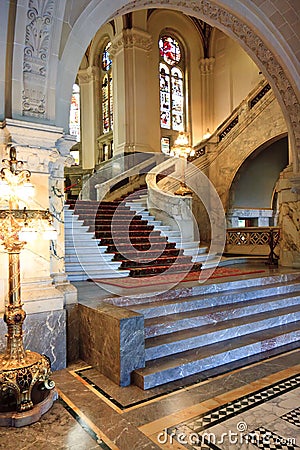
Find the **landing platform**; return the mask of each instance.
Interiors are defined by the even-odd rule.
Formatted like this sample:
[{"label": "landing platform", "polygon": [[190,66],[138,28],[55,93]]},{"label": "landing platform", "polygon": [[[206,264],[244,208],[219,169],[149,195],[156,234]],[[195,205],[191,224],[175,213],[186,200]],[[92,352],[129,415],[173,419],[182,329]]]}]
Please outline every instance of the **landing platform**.
[{"label": "landing platform", "polygon": [[217,284],[242,279],[248,279],[267,276],[292,273],[300,273],[299,269],[286,268],[282,267],[271,267],[266,264],[266,258],[259,259],[254,257],[252,262],[250,258],[239,257],[237,258],[224,258],[221,266],[217,269],[208,269],[207,273],[209,276],[205,281],[199,280],[199,276],[184,277],[179,275],[178,280],[176,280],[177,274],[169,274],[170,280],[163,276],[158,276],[139,278],[133,278],[127,277],[121,280],[109,279],[90,281],[73,282],[78,292],[78,303],[93,306],[99,304],[99,301],[107,301],[111,302],[113,298],[117,297],[146,294],[147,293],[155,295],[174,289],[195,287],[201,284]]}]

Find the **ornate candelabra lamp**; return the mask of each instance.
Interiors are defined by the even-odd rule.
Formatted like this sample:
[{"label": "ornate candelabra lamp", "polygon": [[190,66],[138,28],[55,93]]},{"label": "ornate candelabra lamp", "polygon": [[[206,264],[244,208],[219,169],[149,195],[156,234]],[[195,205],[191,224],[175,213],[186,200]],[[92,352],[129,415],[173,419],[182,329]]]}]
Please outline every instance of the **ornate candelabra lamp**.
[{"label": "ornate candelabra lamp", "polygon": [[[20,274],[20,252],[28,241],[35,238],[38,231],[42,231],[45,239],[52,239],[56,238],[56,232],[52,224],[52,216],[48,210],[37,210],[19,209],[20,201],[24,202],[34,194],[34,187],[30,182],[31,171],[23,169],[23,162],[16,159],[16,149],[10,145],[10,160],[4,159],[0,182],[0,199],[8,201],[8,209],[0,209],[0,238],[8,254],[8,297],[6,301],[4,319],[7,326],[7,343],[5,352],[0,355],[0,425],[21,426],[38,420],[40,416],[50,408],[56,397],[55,390],[51,391],[55,385],[50,379],[51,369],[49,357],[24,349],[22,327],[26,316],[21,299]],[[20,413],[27,412],[26,419],[20,417],[18,423],[15,413],[13,416],[11,409]],[[30,410],[34,410],[31,415]]]},{"label": "ornate candelabra lamp", "polygon": [[181,174],[180,187],[173,193],[176,195],[186,196],[187,195],[192,195],[192,191],[186,186],[185,177],[185,171],[186,161],[189,156],[193,156],[195,154],[194,150],[190,147],[189,142],[188,135],[183,131],[178,134],[178,136],[173,145],[169,155],[177,157],[181,159]]}]

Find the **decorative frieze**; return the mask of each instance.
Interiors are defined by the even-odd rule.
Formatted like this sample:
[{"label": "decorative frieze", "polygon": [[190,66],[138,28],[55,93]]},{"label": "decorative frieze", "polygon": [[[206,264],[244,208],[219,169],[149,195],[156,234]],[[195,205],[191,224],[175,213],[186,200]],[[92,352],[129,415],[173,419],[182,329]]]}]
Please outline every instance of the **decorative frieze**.
[{"label": "decorative frieze", "polygon": [[47,82],[46,84],[49,56],[49,49],[51,37],[51,32],[53,20],[53,15],[55,4],[55,0],[29,0],[28,5],[23,67],[23,82],[24,84],[22,108],[23,115],[41,118],[45,118],[47,109],[46,100]]}]

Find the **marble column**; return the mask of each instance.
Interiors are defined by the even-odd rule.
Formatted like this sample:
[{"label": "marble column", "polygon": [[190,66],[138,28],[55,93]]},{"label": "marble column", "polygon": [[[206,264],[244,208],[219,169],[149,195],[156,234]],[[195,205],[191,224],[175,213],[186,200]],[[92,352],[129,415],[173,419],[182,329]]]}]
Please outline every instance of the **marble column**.
[{"label": "marble column", "polygon": [[[28,330],[25,336],[25,346],[34,351],[47,354],[50,358],[54,370],[65,367],[66,363],[66,319],[65,302],[76,302],[76,291],[67,280],[64,271],[63,216],[63,164],[71,162],[68,152],[73,143],[63,136],[63,130],[59,127],[11,119],[7,119],[0,124],[0,160],[8,157],[6,143],[13,142],[17,152],[17,159],[23,161],[25,169],[31,170],[31,181],[35,187],[35,195],[28,203],[20,206],[25,206],[29,209],[49,209],[55,216],[54,225],[58,232],[58,244],[43,240],[39,234],[37,241],[27,244],[21,253],[21,294],[27,316],[23,327]],[[0,255],[1,271],[0,275],[1,297],[0,311],[4,311],[4,300],[7,295],[8,285],[7,254],[3,251]],[[5,324],[0,321],[0,352],[5,347]],[[0,208],[7,208],[3,199]]]},{"label": "marble column", "polygon": [[97,138],[100,132],[99,127],[99,107],[100,109],[99,100],[99,67],[91,66],[86,69],[79,70],[78,75],[80,90],[81,125],[82,160],[82,169],[93,169],[98,161],[98,155]]},{"label": "marble column", "polygon": [[149,144],[149,136],[148,125],[151,120],[150,111],[147,107],[150,93],[147,88],[149,69],[149,52],[152,46],[152,38],[147,32],[136,28],[121,30],[112,42],[110,53],[113,61],[114,111],[114,155],[128,153],[138,151],[153,151]]},{"label": "marble column", "polygon": [[281,174],[276,186],[276,190],[278,194],[279,213],[278,218],[278,225],[281,229],[280,250],[280,265],[289,267],[300,268],[300,173],[296,174],[292,171],[292,167],[288,166]]}]

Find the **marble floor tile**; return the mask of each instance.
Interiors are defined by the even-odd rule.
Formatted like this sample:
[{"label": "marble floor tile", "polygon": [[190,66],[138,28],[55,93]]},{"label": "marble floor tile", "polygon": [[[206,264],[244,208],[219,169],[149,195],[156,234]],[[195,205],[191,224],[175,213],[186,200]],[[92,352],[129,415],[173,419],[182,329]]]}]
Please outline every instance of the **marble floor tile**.
[{"label": "marble floor tile", "polygon": [[[116,386],[83,361],[73,364],[67,369],[55,372],[53,377],[60,395],[60,400],[35,424],[20,429],[10,428],[0,428],[0,448],[7,450],[46,450],[51,449],[92,450],[96,449],[117,450],[153,450],[157,449],[176,450],[255,450],[262,448],[277,450],[298,450],[300,443],[299,412],[300,404],[300,378],[295,376],[299,371],[299,353],[294,351],[246,367],[193,384],[181,385],[174,383],[145,392],[134,386],[123,388]],[[255,443],[247,437],[247,433],[264,430],[272,434],[271,447],[262,447],[263,443],[259,441]],[[80,369],[87,374],[92,384],[77,375]],[[184,433],[178,442],[176,432]],[[185,442],[188,435],[193,437],[194,441]],[[195,441],[197,435],[199,440]]]}]

